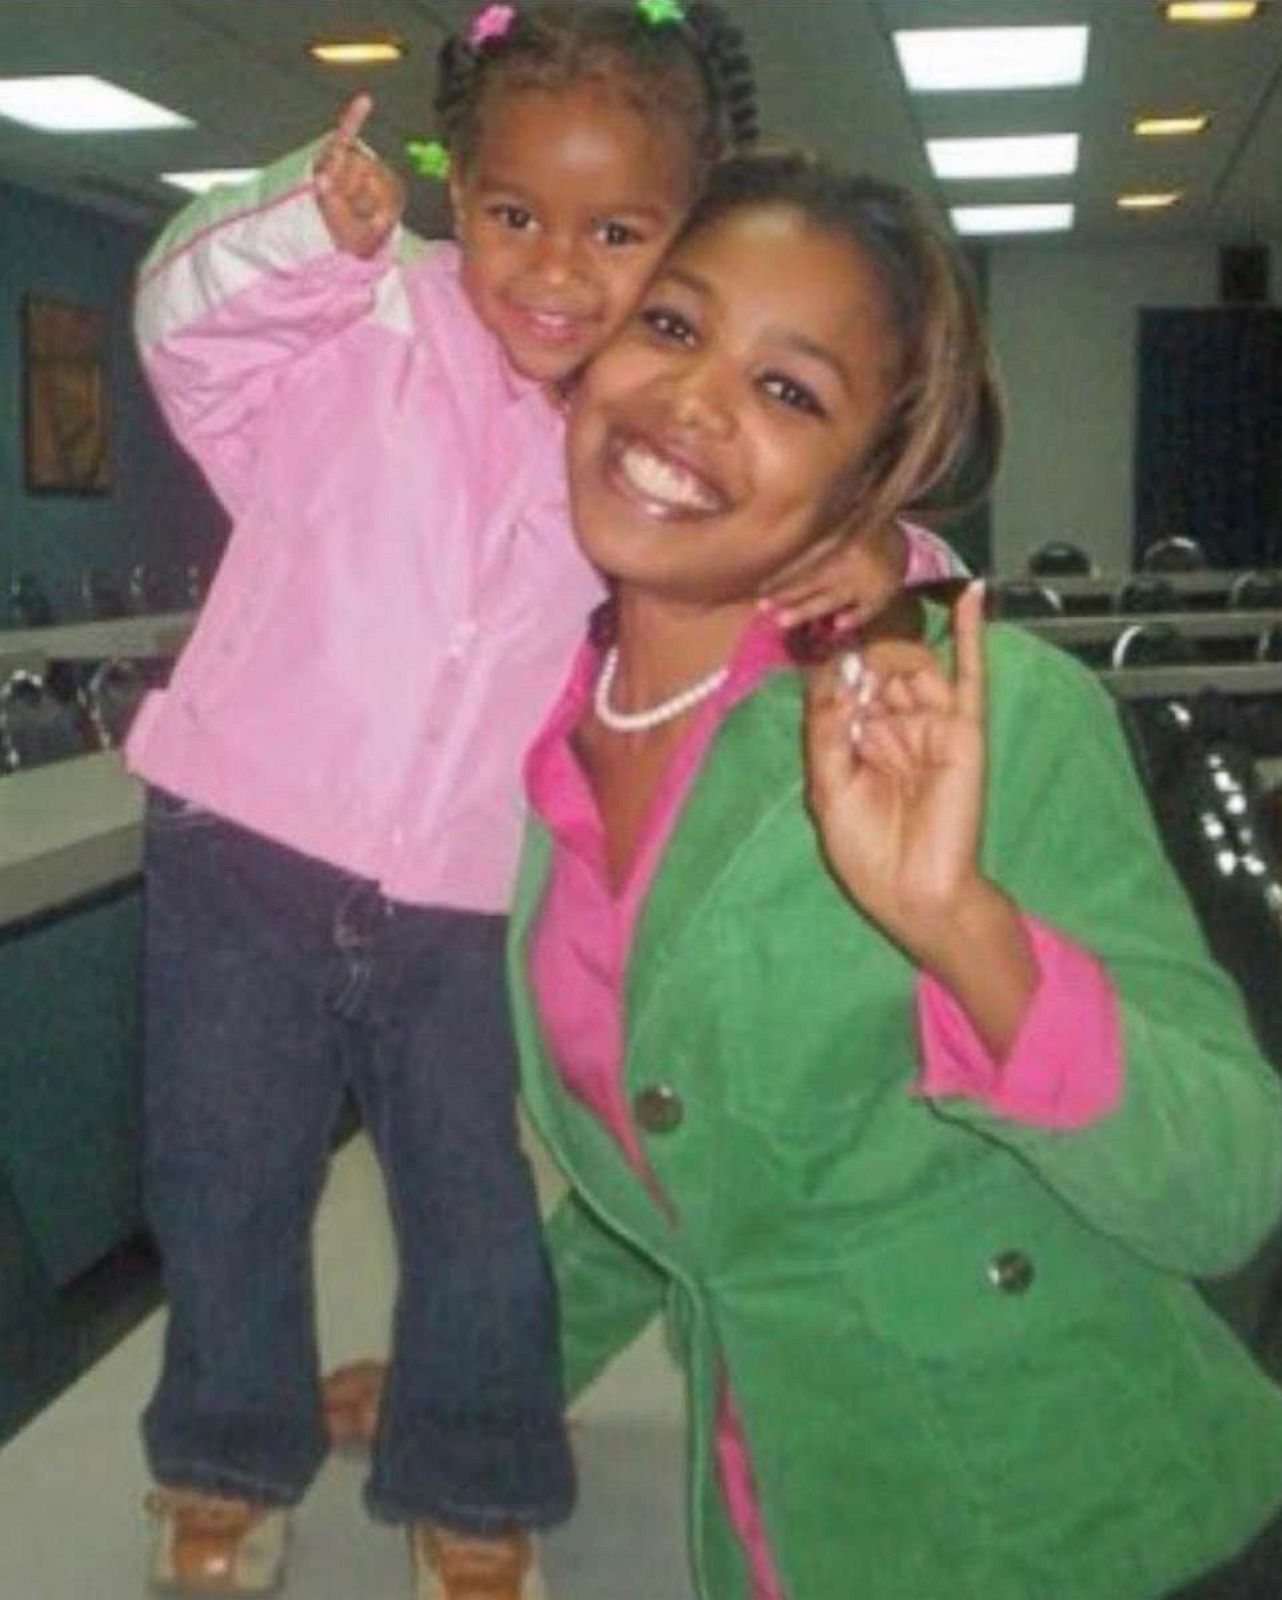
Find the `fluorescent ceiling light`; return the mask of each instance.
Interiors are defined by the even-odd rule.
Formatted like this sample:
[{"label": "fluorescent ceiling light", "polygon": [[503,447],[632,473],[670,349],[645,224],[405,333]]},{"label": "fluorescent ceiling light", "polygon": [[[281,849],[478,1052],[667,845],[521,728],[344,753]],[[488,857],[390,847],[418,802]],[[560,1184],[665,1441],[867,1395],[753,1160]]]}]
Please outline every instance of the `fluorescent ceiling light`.
[{"label": "fluorescent ceiling light", "polygon": [[1210,115],[1205,113],[1183,115],[1161,116],[1149,116],[1137,118],[1132,125],[1132,131],[1140,137],[1165,137],[1197,134],[1204,131],[1211,121]]},{"label": "fluorescent ceiling light", "polygon": [[1182,196],[1180,191],[1165,191],[1163,192],[1135,192],[1119,195],[1116,204],[1120,209],[1133,210],[1148,210],[1163,209],[1178,203]]},{"label": "fluorescent ceiling light", "polygon": [[390,63],[400,59],[407,53],[403,42],[390,38],[362,40],[317,40],[308,46],[308,53],[315,59],[328,65],[365,65]]},{"label": "fluorescent ceiling light", "polygon": [[235,168],[180,172],[167,172],[160,175],[164,182],[196,194],[203,194],[218,186],[234,186],[257,176],[262,168]]},{"label": "fluorescent ceiling light", "polygon": [[108,132],[150,130],[194,126],[191,120],[98,78],[78,75],[52,75],[36,77],[0,79],[0,115],[44,132]]},{"label": "fluorescent ceiling light", "polygon": [[1069,203],[974,206],[953,208],[950,213],[954,226],[960,235],[975,235],[1066,231],[1073,226],[1075,207]]},{"label": "fluorescent ceiling light", "polygon": [[1258,14],[1260,9],[1259,0],[1167,0],[1164,6],[1165,17],[1168,22],[1187,23],[1227,23],[1250,20]]},{"label": "fluorescent ceiling light", "polygon": [[893,35],[903,73],[910,89],[920,92],[1056,87],[1080,84],[1085,74],[1090,29],[1086,26],[1022,27],[1002,28],[973,27],[900,31]]},{"label": "fluorescent ceiling light", "polygon": [[926,140],[927,153],[936,176],[942,180],[990,178],[1014,178],[1071,174],[1078,168],[1079,136],[1075,134],[1052,134],[1048,135],[951,138]]}]

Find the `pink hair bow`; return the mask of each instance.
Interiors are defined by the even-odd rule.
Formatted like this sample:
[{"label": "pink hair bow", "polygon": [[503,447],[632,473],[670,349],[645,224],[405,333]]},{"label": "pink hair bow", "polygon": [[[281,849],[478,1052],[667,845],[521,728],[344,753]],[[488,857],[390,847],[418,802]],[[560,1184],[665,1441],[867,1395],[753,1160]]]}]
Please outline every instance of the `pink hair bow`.
[{"label": "pink hair bow", "polygon": [[510,29],[516,17],[516,7],[510,4],[494,3],[486,6],[474,17],[467,34],[467,44],[474,49],[491,40],[504,37]]}]

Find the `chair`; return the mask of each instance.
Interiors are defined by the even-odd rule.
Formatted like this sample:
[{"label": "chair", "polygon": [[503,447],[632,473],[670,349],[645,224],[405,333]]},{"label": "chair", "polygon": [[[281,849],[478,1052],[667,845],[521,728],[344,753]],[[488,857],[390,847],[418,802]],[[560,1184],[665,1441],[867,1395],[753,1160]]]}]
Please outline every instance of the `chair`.
[{"label": "chair", "polygon": [[[1261,1050],[1282,1072],[1282,986],[1276,978],[1282,962],[1282,869],[1269,826],[1251,752],[1240,736],[1244,725],[1237,703],[1210,690],[1189,703],[1122,705],[1123,720],[1166,853],[1181,878],[1212,952],[1236,979]],[[1205,1296],[1276,1377],[1282,1365],[1282,1229],[1276,1228],[1251,1261],[1232,1275],[1201,1285]]]},{"label": "chair", "polygon": [[34,767],[87,753],[91,746],[81,709],[75,701],[63,701],[53,694],[41,675],[23,669],[13,671],[0,687],[0,762],[6,770]]},{"label": "chair", "polygon": [[1181,634],[1175,626],[1164,622],[1141,622],[1130,625],[1121,632],[1114,643],[1109,664],[1115,670],[1128,667],[1182,665],[1192,664],[1201,658],[1196,642]]},{"label": "chair", "polygon": [[117,748],[123,744],[140,702],[148,688],[147,680],[137,664],[126,658],[112,658],[99,664],[90,677],[83,691],[83,701],[96,738],[102,748]]},{"label": "chair", "polygon": [[115,577],[100,567],[91,567],[82,575],[81,594],[86,613],[91,619],[100,620],[118,618],[128,614],[129,608],[125,592]]},{"label": "chair", "polygon": [[1001,619],[1012,619],[1061,616],[1064,610],[1063,603],[1058,594],[1046,585],[1032,580],[1012,579],[999,583],[995,588],[993,598],[993,614]]},{"label": "chair", "polygon": [[52,603],[40,582],[31,574],[19,574],[11,583],[9,597],[10,616],[16,626],[32,628],[50,626],[57,620]]},{"label": "chair", "polygon": [[1066,541],[1051,541],[1041,546],[1029,556],[1027,565],[1030,574],[1037,577],[1092,575],[1095,569],[1089,555],[1078,546]]},{"label": "chair", "polygon": [[138,564],[132,570],[129,582],[129,600],[131,609],[138,614],[149,614],[167,611],[172,607],[168,584],[161,573],[146,564]]},{"label": "chair", "polygon": [[1180,535],[1158,540],[1146,548],[1141,557],[1139,565],[1141,570],[1147,572],[1186,572],[1205,568],[1208,564],[1203,547],[1195,540]]},{"label": "chair", "polygon": [[1136,574],[1122,581],[1114,595],[1114,611],[1125,614],[1171,612],[1179,609],[1179,600],[1174,586],[1162,577],[1143,574]]},{"label": "chair", "polygon": [[1264,572],[1248,571],[1240,574],[1232,581],[1228,594],[1228,604],[1231,609],[1257,610],[1282,608],[1282,572]]}]

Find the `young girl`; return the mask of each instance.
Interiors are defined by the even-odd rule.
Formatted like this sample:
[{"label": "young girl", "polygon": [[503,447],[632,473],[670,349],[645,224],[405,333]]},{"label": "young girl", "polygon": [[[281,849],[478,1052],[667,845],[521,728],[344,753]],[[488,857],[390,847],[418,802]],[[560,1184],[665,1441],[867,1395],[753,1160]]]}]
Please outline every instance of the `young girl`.
[{"label": "young girl", "polygon": [[1282,1203],[1282,1099],[1231,983],[1211,960],[1154,831],[1107,696],[1071,659],[1012,627],[983,631],[977,591],[958,604],[952,652],[940,612],[904,603],[896,632],[837,664],[803,674],[753,600],[763,576],[803,552],[836,512],[878,523],[944,492],[963,464],[982,477],[996,446],[980,323],[953,258],[899,191],[794,161],[756,158],[723,167],[629,323],[584,375],[568,429],[569,478],[577,536],[614,585],[612,627],[587,644],[526,766],[533,824],[513,910],[512,965],[526,1105],[573,1189],[550,1228],[570,1397],[662,1309],[689,1376],[693,1582],[705,1600],[1271,1600],[1279,1594],[1282,1398],[1189,1280],[1235,1267],[1259,1243]]},{"label": "young girl", "polygon": [[513,1057],[501,969],[504,917],[520,826],[519,758],[600,590],[566,528],[558,389],[624,319],[719,154],[753,134],[752,90],[738,36],[709,7],[646,2],[634,9],[488,6],[443,55],[440,95],[459,245],[424,248],[398,233],[399,185],[357,140],[369,102],[356,102],[333,138],[183,212],[159,242],[141,273],[137,321],[144,362],[169,419],[236,521],[214,591],[168,689],[147,702],[130,741],[130,764],[153,785],[147,839],[147,1199],[165,1263],[171,1313],[163,1372],[143,1425],[157,1491],[153,1579],[167,1587],[254,1592],[280,1578],[286,1516],[313,1477],[326,1445],[318,1400],[308,1233],[344,1088],[353,1088],[382,1161],[402,1259],[391,1378],[367,1496],[376,1515],[410,1522],[421,1584],[452,1599],[534,1592],[527,1531],[565,1515],[573,1487],[562,1422],[553,1301],[512,1107]]}]

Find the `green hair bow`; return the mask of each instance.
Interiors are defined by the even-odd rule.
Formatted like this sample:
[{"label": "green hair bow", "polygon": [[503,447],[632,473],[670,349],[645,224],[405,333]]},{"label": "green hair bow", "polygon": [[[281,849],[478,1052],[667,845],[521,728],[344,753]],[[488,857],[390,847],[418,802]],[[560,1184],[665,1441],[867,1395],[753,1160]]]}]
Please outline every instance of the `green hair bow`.
[{"label": "green hair bow", "polygon": [[636,0],[636,9],[646,22],[653,26],[678,25],[686,22],[686,14],[679,0]]},{"label": "green hair bow", "polygon": [[410,140],[404,146],[406,156],[412,168],[418,175],[443,181],[449,178],[451,166],[450,154],[445,144],[439,140],[422,141]]}]

